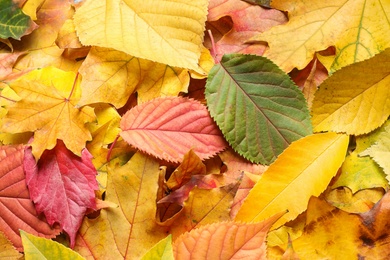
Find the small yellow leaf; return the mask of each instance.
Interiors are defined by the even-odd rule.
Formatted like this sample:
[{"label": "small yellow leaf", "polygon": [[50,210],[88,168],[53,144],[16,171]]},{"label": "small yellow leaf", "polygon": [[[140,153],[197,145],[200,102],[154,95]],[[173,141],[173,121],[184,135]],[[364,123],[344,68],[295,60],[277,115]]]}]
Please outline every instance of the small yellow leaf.
[{"label": "small yellow leaf", "polygon": [[309,200],[311,196],[317,196],[324,191],[332,178],[336,173],[344,159],[349,140],[348,136],[334,133],[324,133],[307,136],[291,144],[263,174],[249,194],[235,218],[237,221],[254,222],[263,220],[278,212],[285,210],[290,211],[275,223],[274,227],[277,227],[295,218],[306,209]]},{"label": "small yellow leaf", "polygon": [[25,232],[21,230],[20,232],[22,240],[24,251],[25,259],[28,260],[62,259],[82,260],[84,258],[76,252],[72,250],[57,242],[53,241],[49,239],[38,237],[31,234]]},{"label": "small yellow leaf", "polygon": [[82,150],[85,146],[86,141],[91,139],[91,135],[84,123],[91,122],[96,119],[92,107],[85,107],[78,109],[75,107],[80,97],[80,77],[76,77],[76,74],[72,72],[66,72],[53,67],[50,67],[39,70],[35,70],[27,74],[12,82],[10,86],[21,98],[21,100],[8,107],[8,112],[6,116],[3,120],[1,131],[12,133],[20,133],[30,131],[35,131],[34,140],[31,145],[33,150],[34,158],[39,158],[45,149],[53,149],[59,139],[63,140],[67,148],[79,156]]},{"label": "small yellow leaf", "polygon": [[20,259],[22,258],[22,254],[19,253],[12,244],[7,238],[4,234],[4,233],[0,231],[0,259]]},{"label": "small yellow leaf", "polygon": [[390,90],[389,86],[390,82],[390,48],[385,51],[368,60],[353,64],[336,72],[322,83],[318,91],[316,92],[312,107],[312,121],[315,132],[327,131],[344,132],[348,134],[359,135],[370,132],[384,123],[390,114]]},{"label": "small yellow leaf", "polygon": [[144,255],[141,259],[142,260],[155,260],[159,259],[164,260],[174,260],[172,244],[172,235],[170,235],[160,241]]},{"label": "small yellow leaf", "polygon": [[151,0],[135,1],[127,0],[123,1],[117,0],[109,1],[87,1],[77,11],[74,17],[76,28],[81,41],[85,45],[93,45],[117,49],[137,57],[163,63],[172,66],[197,70],[201,49],[207,14],[208,0],[193,1],[183,0],[177,0],[173,2],[168,0]]}]

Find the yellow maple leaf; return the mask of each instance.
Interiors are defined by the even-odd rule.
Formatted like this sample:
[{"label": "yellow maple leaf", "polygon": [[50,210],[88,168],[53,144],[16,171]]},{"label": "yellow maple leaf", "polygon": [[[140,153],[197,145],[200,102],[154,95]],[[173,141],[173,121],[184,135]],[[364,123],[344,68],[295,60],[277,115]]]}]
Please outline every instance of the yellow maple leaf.
[{"label": "yellow maple leaf", "polygon": [[378,0],[368,1],[342,0],[344,1],[334,0],[327,1],[319,0],[301,0],[295,1],[273,0],[272,6],[280,10],[287,11],[290,19],[288,23],[280,26],[276,26],[252,39],[256,40],[268,42],[269,48],[264,55],[272,60],[285,71],[290,71],[295,67],[302,70],[312,59],[315,52],[323,50],[333,45],[336,47],[336,58],[332,66],[332,70],[369,58],[390,46],[390,25],[388,17],[390,10],[390,2],[386,1],[382,2]]},{"label": "yellow maple leaf", "polygon": [[315,132],[327,131],[344,132],[348,134],[359,135],[370,132],[384,123],[390,114],[390,102],[388,102],[390,95],[390,73],[389,69],[390,63],[390,48],[368,60],[353,64],[343,68],[324,81],[315,95],[312,107],[312,122]]},{"label": "yellow maple leaf", "polygon": [[316,134],[307,136],[291,144],[262,175],[260,179],[254,186],[237,214],[235,219],[239,221],[261,221],[280,211],[286,210],[290,211],[282,217],[275,224],[275,228],[295,218],[306,209],[307,204],[311,196],[317,196],[325,190],[330,181],[337,171],[344,159],[349,140],[348,136],[332,133],[325,133],[323,134]]},{"label": "yellow maple leaf", "polygon": [[67,148],[79,156],[82,150],[85,146],[86,141],[91,139],[91,135],[84,123],[96,120],[92,107],[84,107],[79,109],[75,107],[80,97],[80,77],[76,77],[76,74],[72,72],[65,72],[56,68],[50,67],[39,70],[35,70],[21,77],[17,80],[12,82],[10,86],[21,99],[8,107],[8,112],[6,116],[3,120],[1,131],[11,133],[18,133],[30,131],[35,131],[34,140],[31,145],[34,157],[38,160],[45,149],[52,149],[56,145],[57,139],[63,140]]},{"label": "yellow maple leaf", "polygon": [[83,94],[79,102],[80,105],[102,102],[111,104],[118,108],[125,105],[129,97],[134,91],[138,91],[138,102],[144,102],[157,97],[171,96],[175,96],[182,92],[186,92],[188,87],[190,78],[187,70],[171,67],[164,64],[152,62],[148,60],[140,59],[119,51],[112,49],[97,47],[92,47],[86,59],[80,68],[80,72],[83,76],[83,81],[81,85]]},{"label": "yellow maple leaf", "polygon": [[137,57],[162,63],[177,67],[192,69],[197,69],[200,56],[207,14],[208,0],[193,1],[185,0],[178,0],[174,1],[162,0],[157,1],[153,0],[134,1],[128,0],[113,0],[111,1],[86,1],[76,12],[74,19],[77,31],[81,42],[85,45],[92,45],[113,48]]}]

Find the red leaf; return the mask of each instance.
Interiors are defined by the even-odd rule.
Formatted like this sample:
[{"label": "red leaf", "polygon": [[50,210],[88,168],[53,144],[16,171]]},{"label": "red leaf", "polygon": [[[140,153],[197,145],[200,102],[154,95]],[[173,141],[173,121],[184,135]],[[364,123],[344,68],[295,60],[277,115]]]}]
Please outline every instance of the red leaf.
[{"label": "red leaf", "polygon": [[35,202],[37,211],[44,213],[49,223],[52,224],[56,222],[69,234],[72,248],[74,246],[76,234],[80,226],[85,213],[88,208],[95,209],[96,207],[94,190],[98,189],[96,178],[97,173],[91,161],[92,156],[85,148],[82,152],[82,158],[78,157],[67,149],[62,141],[58,140],[56,147],[52,150],[46,150],[41,157],[37,165],[32,154],[30,147],[25,150],[24,168],[26,173],[27,184],[33,200]]},{"label": "red leaf", "polygon": [[191,148],[202,160],[210,157],[223,150],[227,145],[220,131],[210,116],[206,107],[197,101],[180,97],[167,97],[155,99],[137,106],[126,113],[122,118],[120,126],[122,130],[121,135],[125,141],[141,150],[159,158],[178,163]]},{"label": "red leaf", "polygon": [[59,228],[51,228],[43,219],[39,218],[34,206],[30,198],[29,192],[26,185],[25,175],[23,169],[24,145],[18,145],[16,146],[1,146],[0,149],[0,231],[2,231],[18,250],[22,251],[22,244],[19,232],[19,228],[31,234],[48,238],[52,238],[61,232]]}]

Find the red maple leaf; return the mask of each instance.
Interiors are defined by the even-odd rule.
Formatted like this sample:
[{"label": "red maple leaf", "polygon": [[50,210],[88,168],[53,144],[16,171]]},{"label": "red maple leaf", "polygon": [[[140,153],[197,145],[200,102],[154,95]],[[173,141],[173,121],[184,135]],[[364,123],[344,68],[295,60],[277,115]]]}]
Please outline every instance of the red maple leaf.
[{"label": "red maple leaf", "polygon": [[26,179],[31,198],[35,202],[36,209],[39,213],[43,212],[47,220],[51,225],[56,222],[60,224],[61,228],[67,232],[70,238],[71,246],[73,248],[75,241],[75,237],[80,226],[83,218],[88,208],[92,209],[96,209],[95,195],[94,190],[98,190],[98,184],[96,178],[97,172],[91,161],[92,156],[85,148],[82,152],[81,158],[77,156],[67,149],[62,141],[58,139],[56,147],[52,150],[46,150],[38,162],[36,162],[32,154],[31,147],[25,148],[24,169],[26,173]]}]

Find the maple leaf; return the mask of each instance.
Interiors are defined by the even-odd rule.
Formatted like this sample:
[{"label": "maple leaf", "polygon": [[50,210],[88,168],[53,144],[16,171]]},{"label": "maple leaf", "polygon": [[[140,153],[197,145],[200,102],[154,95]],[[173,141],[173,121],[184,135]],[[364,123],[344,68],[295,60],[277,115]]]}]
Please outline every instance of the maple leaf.
[{"label": "maple leaf", "polygon": [[153,0],[145,0],[140,2],[124,1],[115,0],[111,2],[99,1],[86,1],[76,12],[74,19],[80,41],[85,45],[93,45],[112,48],[122,51],[140,58],[146,59],[178,67],[193,69],[198,69],[198,61],[200,57],[206,18],[208,0],[203,0],[190,2],[186,0],[180,0],[173,2],[166,0],[155,1]]},{"label": "maple leaf", "polygon": [[34,140],[31,145],[33,150],[34,157],[38,159],[45,149],[52,149],[56,144],[57,139],[63,140],[66,146],[76,154],[80,155],[81,151],[85,146],[85,142],[91,139],[91,135],[84,123],[96,120],[92,107],[84,107],[79,109],[75,107],[81,94],[79,89],[80,79],[74,72],[67,72],[51,67],[39,70],[35,70],[21,77],[18,80],[11,82],[10,87],[20,96],[21,100],[8,107],[8,112],[1,127],[2,131],[10,133],[18,133],[28,131],[35,131]]},{"label": "maple leaf", "polygon": [[[136,258],[141,256],[147,252],[153,245],[166,236],[166,229],[158,226],[155,222],[156,200],[157,182],[159,171],[159,164],[155,159],[140,153],[136,153],[124,166],[109,167],[108,181],[105,199],[118,205],[118,208],[111,208],[107,210],[101,210],[100,215],[95,219],[91,219],[85,218],[78,235],[75,250],[84,256],[91,255],[97,255],[103,259],[122,259],[130,257]],[[99,245],[105,245],[103,248]]]},{"label": "maple leaf", "polygon": [[286,222],[295,218],[306,209],[307,204],[311,196],[317,196],[325,190],[330,181],[334,176],[344,160],[349,141],[348,136],[334,133],[326,133],[322,134],[316,134],[305,137],[292,143],[262,175],[260,179],[250,192],[236,216],[235,220],[240,221],[259,221],[267,218],[276,212],[284,210],[290,211],[282,217],[275,223],[275,227],[278,227]]},{"label": "maple leaf", "polygon": [[343,68],[333,74],[321,84],[314,98],[312,109],[312,120],[314,131],[318,132],[323,131],[329,131],[344,132],[348,134],[360,135],[370,132],[384,123],[390,114],[390,103],[387,102],[390,95],[390,90],[388,87],[390,80],[390,73],[389,69],[390,63],[390,48],[385,51],[368,60],[353,64]]},{"label": "maple leaf", "polygon": [[71,245],[74,248],[76,234],[80,226],[87,209],[95,209],[95,195],[94,191],[98,189],[96,178],[96,171],[91,161],[92,157],[86,149],[81,152],[81,158],[75,155],[67,149],[62,141],[58,141],[56,147],[52,150],[48,150],[43,153],[41,159],[36,163],[30,148],[26,148],[24,163],[24,169],[26,173],[26,180],[32,198],[39,213],[43,212],[50,224],[57,222],[69,234]]},{"label": "maple leaf", "polygon": [[208,158],[225,149],[226,143],[217,127],[211,118],[205,106],[194,100],[178,97],[168,97],[155,99],[137,106],[126,113],[122,118],[120,126],[122,130],[121,134],[122,138],[130,144],[152,155],[165,160],[176,162],[180,161],[187,152],[191,149],[202,159]]},{"label": "maple leaf", "polygon": [[267,30],[276,25],[285,23],[287,20],[283,13],[274,9],[266,9],[246,3],[240,0],[212,0],[209,4],[209,10],[207,20],[212,23],[213,27],[219,27],[216,23],[226,24],[225,19],[220,19],[227,16],[232,19],[233,27],[215,43],[216,53],[213,53],[217,60],[220,60],[224,54],[232,53],[255,54],[262,55],[266,48],[266,44],[255,44],[247,43],[252,37]]},{"label": "maple leaf", "polygon": [[54,237],[61,232],[58,227],[50,227],[44,219],[38,215],[33,203],[30,199],[30,195],[26,185],[25,174],[23,169],[24,151],[24,145],[14,145],[12,146],[0,146],[0,229],[7,237],[18,250],[22,251],[22,242],[19,233],[19,229],[23,229],[33,234],[50,238]]},{"label": "maple leaf", "polygon": [[186,92],[189,84],[189,75],[187,70],[175,68],[160,63],[156,63],[148,60],[140,59],[117,50],[98,47],[92,47],[86,59],[81,66],[79,71],[83,78],[81,85],[83,95],[79,101],[79,105],[102,102],[111,104],[118,108],[124,106],[132,93],[138,91],[138,101],[145,102],[151,99],[162,96],[175,96],[182,92]]},{"label": "maple leaf", "polygon": [[[367,59],[389,47],[390,39],[390,34],[381,32],[389,32],[390,28],[388,17],[390,6],[389,2],[374,1],[370,2],[345,0],[343,1],[301,0],[293,1],[273,0],[271,6],[274,8],[288,12],[289,18],[289,22],[284,25],[276,26],[265,32],[252,38],[252,40],[267,41],[270,48],[265,52],[265,56],[272,60],[281,67],[284,71],[289,72],[295,67],[302,69],[312,60],[314,52],[323,50],[333,45],[336,47],[336,58],[332,66],[333,71],[349,64]],[[288,38],[288,44],[283,40]],[[375,19],[371,18],[375,15]]]}]

